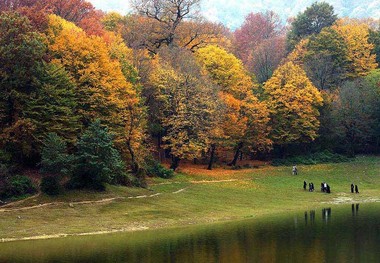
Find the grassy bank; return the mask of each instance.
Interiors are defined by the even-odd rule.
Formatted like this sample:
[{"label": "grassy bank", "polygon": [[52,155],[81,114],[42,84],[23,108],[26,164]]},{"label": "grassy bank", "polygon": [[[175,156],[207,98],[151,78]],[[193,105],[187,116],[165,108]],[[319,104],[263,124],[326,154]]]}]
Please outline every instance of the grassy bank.
[{"label": "grassy bank", "polygon": [[[380,201],[380,157],[359,157],[354,161],[346,163],[299,166],[299,175],[295,176],[291,175],[291,167],[283,166],[279,167],[265,166],[255,169],[233,171],[220,168],[210,172],[201,167],[185,167],[171,180],[152,179],[149,189],[127,188],[110,186],[104,193],[84,192],[69,192],[62,196],[52,197],[41,195],[0,208],[0,239],[34,237],[43,237],[47,235],[56,235],[121,231],[129,231],[204,223],[247,218],[288,211],[293,211],[340,203]],[[312,193],[302,190],[303,180],[314,183],[316,191]],[[319,186],[323,180],[330,184],[332,194],[320,193]],[[359,185],[360,194],[350,194],[350,186],[352,182]]]}]

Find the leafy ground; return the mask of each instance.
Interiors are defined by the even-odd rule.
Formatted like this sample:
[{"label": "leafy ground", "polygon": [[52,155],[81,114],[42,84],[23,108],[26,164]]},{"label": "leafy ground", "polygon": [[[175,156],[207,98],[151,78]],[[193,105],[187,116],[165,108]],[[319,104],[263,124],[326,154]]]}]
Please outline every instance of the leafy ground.
[{"label": "leafy ground", "polygon": [[[233,170],[218,168],[210,172],[202,166],[184,166],[173,179],[167,180],[157,178],[150,181],[149,189],[129,188],[109,186],[105,192],[99,193],[88,191],[68,192],[64,195],[52,197],[41,194],[0,208],[0,241],[6,241],[32,237],[41,238],[88,233],[100,233],[138,230],[169,227],[257,217],[264,215],[319,207],[327,203],[333,204],[357,202],[380,202],[380,157],[359,157],[355,160],[347,163],[306,166],[299,166],[299,175],[295,176],[291,175],[291,167],[274,167],[265,165],[255,169]],[[331,187],[332,194],[320,193],[319,186],[322,181],[326,181]],[[314,183],[316,191],[311,193],[302,189],[303,180]],[[358,184],[361,194],[350,194],[350,183]]]}]

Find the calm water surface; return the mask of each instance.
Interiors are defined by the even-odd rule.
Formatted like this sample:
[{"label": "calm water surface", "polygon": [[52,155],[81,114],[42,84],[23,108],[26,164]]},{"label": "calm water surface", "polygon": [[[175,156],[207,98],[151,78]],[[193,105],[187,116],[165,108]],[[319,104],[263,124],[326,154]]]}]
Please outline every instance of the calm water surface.
[{"label": "calm water surface", "polygon": [[380,262],[380,203],[372,204],[358,204],[334,206],[296,213],[278,215],[259,219],[220,224],[164,230],[81,237],[74,237],[51,240],[29,241],[6,243],[0,243],[0,262],[140,262],[227,262],[231,263],[248,262]]}]

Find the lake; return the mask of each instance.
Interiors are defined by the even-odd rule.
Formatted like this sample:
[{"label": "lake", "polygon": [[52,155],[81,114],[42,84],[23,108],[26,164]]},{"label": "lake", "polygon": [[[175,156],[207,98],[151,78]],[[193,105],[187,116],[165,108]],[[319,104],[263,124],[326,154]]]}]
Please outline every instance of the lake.
[{"label": "lake", "polygon": [[221,223],[199,226],[190,226],[179,228],[92,236],[68,237],[59,239],[0,243],[0,262],[140,262],[230,262],[234,263],[243,262],[380,262],[380,203],[366,203],[362,204],[327,205],[318,209],[274,215],[265,218],[249,219],[236,222]]}]

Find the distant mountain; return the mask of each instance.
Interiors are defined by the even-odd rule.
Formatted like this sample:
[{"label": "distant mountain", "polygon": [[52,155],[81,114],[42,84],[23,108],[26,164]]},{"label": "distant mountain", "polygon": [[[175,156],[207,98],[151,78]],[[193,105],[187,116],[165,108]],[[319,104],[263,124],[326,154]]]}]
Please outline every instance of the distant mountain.
[{"label": "distant mountain", "polygon": [[[285,22],[288,17],[293,17],[316,1],[314,0],[202,0],[202,13],[210,20],[216,22],[220,22],[232,29],[239,27],[248,13],[253,12],[262,12],[266,10],[272,10],[279,14],[283,20]],[[345,16],[358,18],[369,17],[380,19],[380,0],[328,0],[324,1],[327,2],[334,6],[336,13],[341,17]],[[131,11],[129,1],[125,0],[110,0],[106,1],[100,0],[88,0],[91,2],[98,8],[107,11],[114,10],[123,13],[127,13]]]}]

